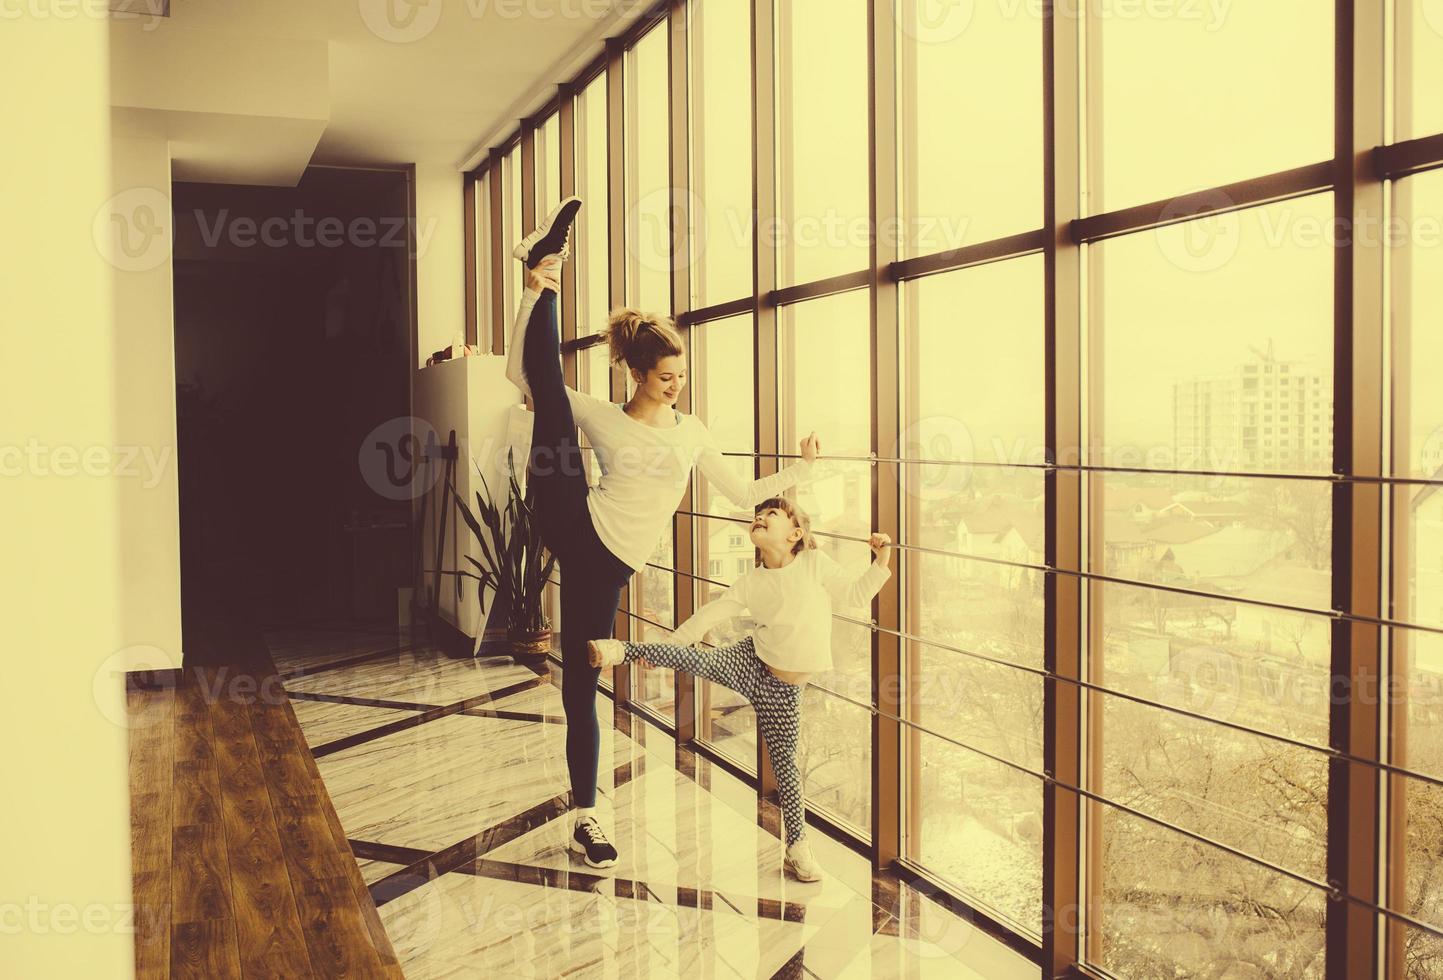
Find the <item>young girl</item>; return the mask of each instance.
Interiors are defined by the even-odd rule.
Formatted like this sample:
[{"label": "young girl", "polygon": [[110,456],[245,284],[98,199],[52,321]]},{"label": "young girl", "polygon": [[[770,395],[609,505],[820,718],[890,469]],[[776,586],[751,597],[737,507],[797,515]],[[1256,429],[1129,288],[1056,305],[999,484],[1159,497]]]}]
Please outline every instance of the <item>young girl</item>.
[{"label": "young girl", "polygon": [[[590,663],[600,668],[639,660],[687,672],[725,686],[745,696],[751,703],[774,770],[783,813],[787,848],[784,867],[802,881],[818,881],[822,875],[805,836],[803,795],[796,758],[802,691],[811,673],[831,667],[832,602],[850,606],[867,606],[890,576],[890,537],[878,532],[870,536],[875,561],[860,575],[849,574],[816,547],[805,512],[783,497],[762,502],[750,527],[750,536],[760,555],[760,565],[739,577],[718,600],[705,606],[673,632],[670,643],[626,643],[608,638],[589,642]],[[754,633],[738,642],[710,650],[693,648],[711,628],[748,610],[757,624]]]},{"label": "young girl", "polygon": [[[582,202],[575,196],[566,198],[512,253],[527,265],[526,283],[510,343],[507,377],[532,399],[534,412],[530,475],[542,538],[561,565],[562,695],[567,722],[566,748],[575,818],[571,845],[593,868],[614,866],[618,856],[595,817],[600,730],[594,706],[599,671],[587,661],[586,639],[611,634],[622,591],[668,529],[696,465],[718,491],[740,506],[750,506],[797,483],[808,474],[820,448],[814,432],[801,445],[802,462],[756,482],[740,479],[726,464],[706,427],[695,416],[678,413],[674,406],[686,380],[686,360],[680,336],[666,318],[623,308],[612,313],[606,334],[613,362],[626,364],[637,388],[625,407],[565,387],[561,370],[556,305],[561,260],[569,254],[570,226]],[[577,435],[578,423],[594,449],[603,475],[595,490],[588,485]]]}]

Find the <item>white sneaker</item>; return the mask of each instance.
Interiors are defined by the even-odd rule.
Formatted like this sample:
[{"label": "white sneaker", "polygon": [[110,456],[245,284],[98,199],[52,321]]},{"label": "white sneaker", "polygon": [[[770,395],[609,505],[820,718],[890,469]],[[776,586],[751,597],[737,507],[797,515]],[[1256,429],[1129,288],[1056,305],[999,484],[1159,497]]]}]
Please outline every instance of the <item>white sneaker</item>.
[{"label": "white sneaker", "polygon": [[569,257],[571,230],[574,219],[581,206],[581,199],[573,194],[561,201],[531,233],[527,235],[513,249],[513,257],[521,260],[530,268],[535,267],[540,260],[549,255],[558,255],[563,261]]},{"label": "white sneaker", "polygon": [[618,665],[623,663],[625,658],[625,650],[623,642],[615,639],[602,639],[588,641],[589,662],[591,666],[599,668]]},{"label": "white sneaker", "polygon": [[800,882],[815,882],[821,880],[823,873],[812,852],[808,839],[804,837],[787,847],[784,862],[784,869],[794,875]]},{"label": "white sneaker", "polygon": [[594,868],[608,868],[617,865],[618,853],[606,836],[599,823],[594,817],[586,816],[577,820],[574,826],[570,847],[572,851],[581,854],[586,864]]}]

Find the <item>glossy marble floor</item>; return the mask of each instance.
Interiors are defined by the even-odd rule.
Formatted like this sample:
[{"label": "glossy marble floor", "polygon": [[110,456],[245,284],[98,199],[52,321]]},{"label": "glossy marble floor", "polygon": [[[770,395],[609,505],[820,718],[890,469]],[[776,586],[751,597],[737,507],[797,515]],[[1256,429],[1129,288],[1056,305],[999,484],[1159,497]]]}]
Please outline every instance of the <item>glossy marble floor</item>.
[{"label": "glossy marble floor", "polygon": [[753,789],[599,694],[603,739],[599,810],[621,854],[617,867],[592,871],[568,851],[567,788],[559,667],[528,667],[500,657],[457,662],[395,635],[293,629],[266,636],[302,728],[407,977],[938,977],[986,980],[1038,977],[1038,967],[928,897],[922,889],[872,874],[867,860],[818,831],[810,834],[827,880],[804,885],[783,876],[781,842],[760,823],[776,826],[775,811],[762,820]]}]

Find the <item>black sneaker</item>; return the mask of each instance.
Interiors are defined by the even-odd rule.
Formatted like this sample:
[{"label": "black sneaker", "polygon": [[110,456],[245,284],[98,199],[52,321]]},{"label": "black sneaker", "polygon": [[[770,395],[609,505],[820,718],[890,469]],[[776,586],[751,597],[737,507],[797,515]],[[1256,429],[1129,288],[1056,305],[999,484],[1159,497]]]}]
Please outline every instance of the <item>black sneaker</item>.
[{"label": "black sneaker", "polygon": [[513,250],[513,256],[525,262],[528,268],[534,268],[542,258],[554,254],[559,255],[564,261],[569,255],[570,233],[575,216],[581,207],[581,199],[574,195],[562,200],[546,217],[536,229],[526,236]]},{"label": "black sneaker", "polygon": [[605,868],[614,866],[617,862],[618,855],[614,846],[608,841],[597,820],[591,817],[585,817],[576,822],[570,847],[572,851],[582,854],[587,865],[594,868]]}]

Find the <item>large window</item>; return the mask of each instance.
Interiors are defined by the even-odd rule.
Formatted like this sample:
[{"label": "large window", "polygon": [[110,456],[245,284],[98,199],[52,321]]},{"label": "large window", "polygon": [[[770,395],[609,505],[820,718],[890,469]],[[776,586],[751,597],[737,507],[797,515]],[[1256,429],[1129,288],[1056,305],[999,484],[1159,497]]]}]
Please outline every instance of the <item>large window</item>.
[{"label": "large window", "polygon": [[[1392,203],[1402,231],[1391,242],[1393,355],[1393,475],[1420,482],[1395,485],[1391,499],[1393,518],[1392,606],[1394,618],[1422,628],[1389,630],[1392,687],[1403,699],[1395,706],[1390,762],[1419,776],[1396,775],[1391,778],[1392,828],[1390,907],[1443,931],[1443,889],[1437,883],[1443,872],[1443,430],[1443,389],[1428,378],[1428,368],[1443,352],[1443,169],[1399,180],[1392,186]],[[1399,925],[1391,931],[1390,952],[1407,977],[1443,978],[1443,937]]]},{"label": "large window", "polygon": [[[796,500],[809,516],[818,548],[848,570],[860,575],[872,557],[864,542],[871,531],[871,466],[866,460],[871,449],[869,317],[866,292],[854,291],[788,306],[779,311],[778,395],[781,451],[795,457],[802,439],[816,431],[828,456],[843,457],[823,463],[815,479],[797,489]],[[814,675],[806,703],[807,718],[801,752],[801,768],[811,803],[865,833],[870,833],[870,743],[871,665],[870,608],[837,608],[833,621],[831,670]]]},{"label": "large window", "polygon": [[[721,451],[726,454],[726,463],[741,478],[752,479],[756,474],[755,403],[751,389],[738,381],[752,377],[754,361],[753,317],[746,315],[699,324],[688,331],[692,364],[692,399],[694,413],[706,424]],[[750,519],[749,513],[712,489],[706,479],[698,474],[695,479],[696,513],[716,516],[692,518],[695,546],[695,601],[698,608],[719,597],[724,588],[755,564],[755,554],[741,522]],[[755,771],[758,749],[755,715],[744,697],[722,686],[703,681],[697,683],[697,736],[743,768]],[[741,639],[744,623],[735,622],[713,633],[713,643]]]},{"label": "large window", "polygon": [[489,172],[484,172],[474,182],[474,218],[476,231],[475,246],[475,293],[471,298],[476,312],[477,342],[483,351],[489,350],[492,336],[492,282],[491,271],[493,264],[491,226],[491,181],[496,178]]},{"label": "large window", "polygon": [[[510,259],[510,251],[524,234],[521,227],[522,188],[519,144],[503,157],[501,164],[501,176],[503,183],[503,204],[502,225],[503,261]],[[502,333],[503,351],[510,338],[510,324],[515,314],[524,285],[524,270],[521,263],[510,260],[504,278],[504,299],[503,310],[506,328]]]},{"label": "large window", "polygon": [[625,170],[626,298],[628,305],[663,314],[671,313],[672,209],[669,173],[668,56],[665,25],[652,29],[627,53],[625,77]]},{"label": "large window", "polygon": [[1394,64],[1397,75],[1394,95],[1395,113],[1395,138],[1400,141],[1443,133],[1443,100],[1437,97],[1443,89],[1443,8],[1434,0],[1393,0],[1396,40]]},{"label": "large window", "polygon": [[[575,100],[576,193],[584,200],[573,235],[573,256],[577,303],[577,333],[579,337],[599,334],[605,329],[610,308],[608,243],[607,126],[607,74],[603,71],[583,88]],[[606,344],[586,347],[577,353],[577,385],[580,390],[600,398],[610,399],[611,372]],[[586,456],[593,480],[600,477],[594,470],[594,457],[587,451]]]},{"label": "large window", "polygon": [[1039,4],[951,4],[920,0],[902,0],[897,107],[902,139],[899,180],[903,200],[896,234],[883,227],[882,255],[914,257],[1036,229],[1042,224],[1042,24]]},{"label": "large window", "polygon": [[1100,213],[1319,162],[1333,156],[1333,7],[1313,0],[1272,0],[1253,4],[1088,4],[1089,70],[1097,91],[1090,137],[1097,150],[1088,213]]},{"label": "large window", "polygon": [[[1110,579],[1089,587],[1092,770],[1088,787],[1101,798],[1089,804],[1088,958],[1119,976],[1251,970],[1261,961],[1284,976],[1315,976],[1324,949],[1326,898],[1318,888],[1271,870],[1281,868],[1316,882],[1326,880],[1330,629],[1324,613],[1332,607],[1334,374],[1333,254],[1323,234],[1333,218],[1333,195],[1316,194],[1111,238],[1086,249],[1091,300],[1084,323],[1093,354],[1084,383],[1090,434],[1090,569]],[[1232,126],[1268,129],[1241,154],[1170,156],[1169,143],[1148,141],[1148,153],[1108,152],[1100,178],[1108,208],[1196,188],[1166,184],[1182,177],[1207,184],[1255,176],[1327,156],[1332,105],[1317,95],[1331,57],[1331,19],[1303,18],[1280,57],[1295,70],[1275,79],[1315,93],[1283,128],[1266,100],[1222,99]],[[1169,54],[1187,73],[1213,70],[1220,51],[1263,43],[1271,34],[1261,10],[1234,13],[1213,39],[1184,26],[1106,23],[1102,26],[1103,147],[1125,145],[1126,127],[1154,117],[1143,101],[1159,94],[1120,91],[1130,72]],[[1218,82],[1242,85],[1246,74]]]},{"label": "large window", "polygon": [[[560,89],[572,109],[531,125],[541,209],[560,193],[551,171],[564,117],[574,120],[577,190],[588,201],[577,230],[577,322],[583,343],[602,328],[613,301],[677,316],[688,339],[692,404],[741,478],[790,466],[809,431],[823,440],[815,478],[790,493],[811,516],[818,546],[846,569],[863,570],[873,529],[894,534],[893,574],[877,603],[833,612],[830,670],[815,674],[805,693],[800,755],[809,818],[963,903],[1045,959],[1043,975],[1443,979],[1443,397],[1443,112],[1443,6],[1433,0],[1362,2],[978,4],[863,0],[693,0],[648,11],[608,52],[605,72]],[[696,476],[690,501],[628,594],[631,636],[665,639],[688,607],[705,606],[756,562],[741,508]],[[716,758],[764,783],[755,717],[739,695],[668,671],[634,669],[616,690]],[[501,182],[503,208],[478,218],[518,237],[519,157],[513,148],[484,179]],[[595,395],[613,395],[604,346],[577,351],[578,384]],[[727,643],[752,627],[743,617],[710,637]],[[685,232],[689,269],[676,269],[673,241]],[[514,265],[505,271],[508,310],[518,287]]]},{"label": "large window", "polygon": [[762,238],[777,263],[779,283],[786,286],[864,269],[868,261],[867,12],[866,0],[790,0],[777,4],[777,94],[776,121],[778,222],[762,229]]},{"label": "large window", "polygon": [[902,289],[904,431],[893,457],[904,459],[902,500],[904,559],[904,630],[919,639],[907,642],[907,717],[919,727],[908,732],[909,783],[906,854],[942,875],[972,900],[1035,934],[1041,934],[1041,787],[1042,727],[1043,588],[1045,513],[1040,449],[1044,445],[1043,264],[1037,255],[917,279]]},{"label": "large window", "polygon": [[538,222],[560,201],[560,144],[559,113],[552,113],[534,132],[534,142],[533,146],[535,167],[536,213]]},{"label": "large window", "polygon": [[[577,286],[579,336],[601,333],[605,326],[610,305],[609,291],[607,161],[607,75],[603,72],[587,84],[575,101],[576,193],[584,200],[573,234],[573,257]],[[586,389],[597,395],[603,387]],[[595,365],[595,359],[588,359],[588,364]]]},{"label": "large window", "polygon": [[750,101],[743,95],[750,89],[750,8],[733,0],[697,0],[689,5],[690,128],[691,150],[691,272],[693,306],[703,307],[749,295],[752,290],[752,118]]},{"label": "large window", "polygon": [[[676,583],[673,543],[669,537],[660,543],[648,560],[648,564],[632,579],[632,638],[640,642],[665,642],[676,625],[674,603]],[[674,672],[668,669],[651,667],[638,663],[634,666],[633,699],[670,721],[674,721]]]}]

